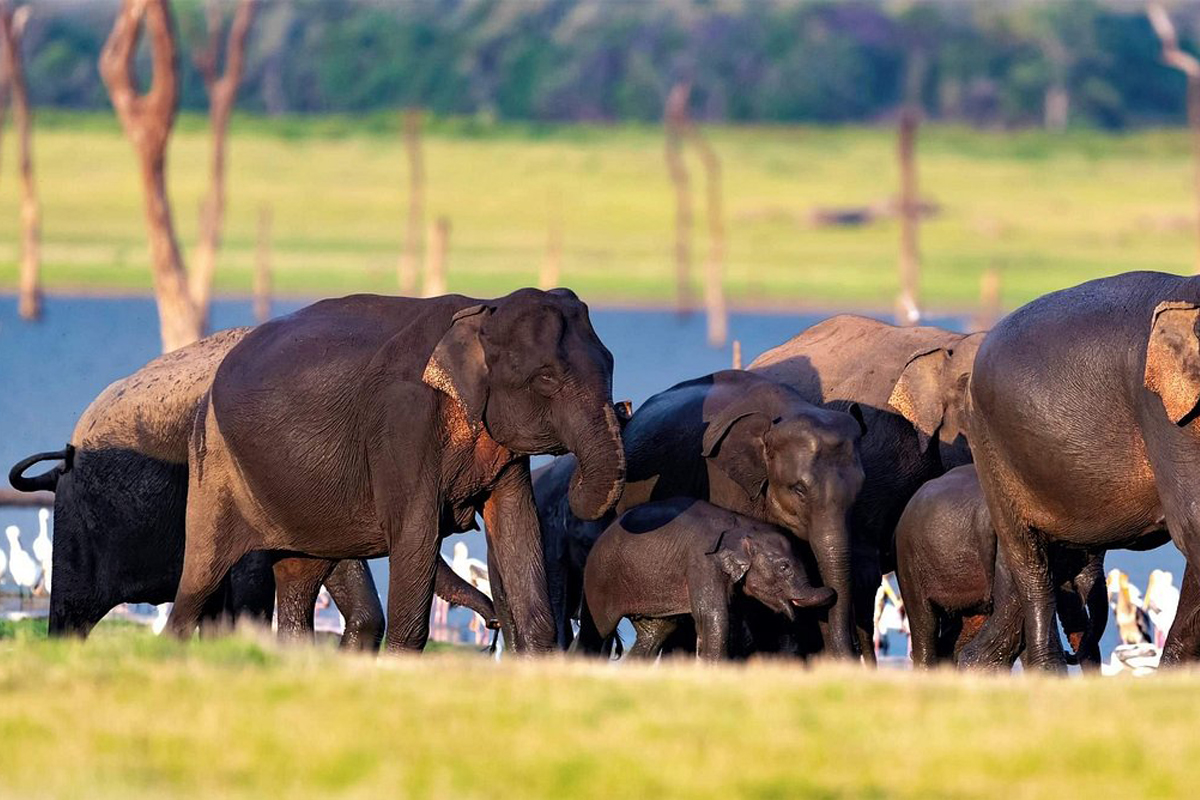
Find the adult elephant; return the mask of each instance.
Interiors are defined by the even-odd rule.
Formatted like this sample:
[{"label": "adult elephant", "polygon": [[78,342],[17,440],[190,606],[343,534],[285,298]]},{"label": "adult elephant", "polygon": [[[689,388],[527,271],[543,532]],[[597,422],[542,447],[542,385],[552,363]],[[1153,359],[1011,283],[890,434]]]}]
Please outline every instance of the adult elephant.
[{"label": "adult elephant", "polygon": [[[995,327],[979,351],[971,384],[971,438],[981,485],[1023,609],[1027,662],[1033,666],[1061,670],[1065,660],[1055,628],[1055,601],[1047,570],[1047,547],[1056,543],[1094,549],[1151,548],[1171,538],[1187,558],[1181,611],[1167,641],[1165,660],[1196,659],[1195,636],[1195,575],[1200,563],[1200,508],[1194,497],[1200,482],[1200,431],[1195,420],[1200,391],[1200,279],[1153,272],[1134,272],[1089,282],[1044,296],[1011,313]],[[996,614],[961,659],[971,665],[991,662],[989,629],[1005,624]],[[1181,647],[1180,636],[1188,633],[1187,647]]]},{"label": "adult elephant", "polygon": [[813,406],[791,388],[743,370],[727,370],[679,384],[650,398],[634,413],[624,432],[629,480],[617,510],[621,512],[651,500],[691,497],[782,528],[810,545],[822,583],[836,592],[837,598],[828,612],[828,651],[844,658],[853,655],[853,621],[851,611],[848,512],[864,479],[858,449],[863,424],[854,405],[847,414]]},{"label": "adult elephant", "polygon": [[471,529],[481,509],[496,573],[490,578],[509,641],[520,651],[549,650],[555,642],[527,458],[533,454],[575,452],[580,466],[569,495],[574,513],[581,518],[599,518],[613,506],[624,487],[624,454],[611,392],[613,358],[591,327],[586,306],[570,290],[522,290],[495,300],[479,301],[455,295],[426,299],[358,295],[323,301],[256,328],[226,355],[198,412],[192,439],[184,568],[170,625],[176,635],[190,635],[202,608],[239,556],[255,549],[280,550],[329,559],[390,557],[388,650],[421,650],[425,644],[441,536]]},{"label": "adult elephant", "polygon": [[961,334],[929,326],[899,327],[856,315],[839,315],[820,322],[785,343],[760,355],[747,367],[751,372],[794,388],[806,401],[840,411],[855,403],[861,409],[866,429],[859,446],[865,480],[851,511],[853,558],[853,601],[859,648],[865,658],[873,662],[873,606],[882,575],[895,569],[894,531],[906,504],[923,483],[972,460],[965,434],[967,387],[974,357],[985,334]]},{"label": "adult elephant", "polygon": [[[26,491],[47,490],[55,492],[54,590],[49,604],[48,634],[85,636],[111,609],[122,603],[162,603],[174,599],[183,565],[187,479],[187,444],[197,404],[210,385],[219,362],[251,329],[239,328],[218,332],[197,343],[156,358],[135,373],[112,383],[83,412],[65,450],[33,456],[16,465],[9,476],[14,488]],[[278,589],[280,633],[289,638],[311,637],[313,604],[321,583],[325,583],[347,622],[342,645],[357,649],[376,649],[383,634],[385,618],[367,565],[357,561],[342,563],[316,559],[284,558],[258,552],[242,557],[207,611],[209,621],[238,616],[270,624]],[[480,592],[476,598],[443,562],[438,581],[444,595],[486,612],[492,606]],[[37,460],[61,459],[61,464],[41,476],[25,477],[22,473]]]}]

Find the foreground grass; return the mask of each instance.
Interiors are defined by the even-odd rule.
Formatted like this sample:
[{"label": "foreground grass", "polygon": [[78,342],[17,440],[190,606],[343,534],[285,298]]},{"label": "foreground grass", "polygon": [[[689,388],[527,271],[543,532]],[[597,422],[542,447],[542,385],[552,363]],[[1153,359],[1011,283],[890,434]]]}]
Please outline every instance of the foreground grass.
[{"label": "foreground grass", "polygon": [[108,630],[84,646],[20,636],[0,641],[0,771],[6,796],[105,797],[221,796],[474,797],[991,797],[1191,795],[1200,772],[1200,745],[1193,734],[1200,675],[1168,675],[1137,681],[966,678],[954,675],[871,674],[845,669],[807,671],[776,665],[706,669],[685,665],[640,668],[554,661],[494,663],[478,657],[445,655],[375,661],[319,651],[285,651],[241,638],[184,646],[127,630]]},{"label": "foreground grass", "polygon": [[[975,303],[980,272],[993,263],[1003,269],[1007,305],[1096,276],[1132,269],[1190,270],[1194,257],[1190,163],[1185,132],[1150,131],[1129,135],[982,132],[929,126],[920,138],[922,193],[942,206],[942,213],[922,227],[925,297],[936,306],[964,307]],[[426,139],[429,217],[447,215],[451,220],[450,289],[486,295],[533,283],[544,254],[550,215],[561,219],[564,252],[562,280],[597,300],[665,302],[672,298],[672,197],[662,159],[661,131],[655,127],[489,125],[469,120],[436,120]],[[317,294],[396,290],[395,270],[405,219],[405,162],[395,114],[364,118],[236,119],[231,142],[227,237],[217,279],[220,291],[246,292],[250,286],[258,210],[273,209],[276,286],[283,293]],[[806,221],[813,207],[877,203],[895,193],[894,136],[884,128],[712,128],[710,138],[723,159],[728,235],[728,284],[736,303],[890,306],[896,287],[896,225],[890,222],[859,229],[814,228]],[[38,118],[36,160],[44,209],[45,279],[51,288],[144,291],[150,286],[139,183],[132,152],[110,115],[44,114]],[[175,212],[186,252],[195,243],[199,205],[206,187],[208,141],[202,117],[184,115],[171,147],[170,176]],[[4,148],[0,180],[0,289],[15,285],[18,212],[12,148]],[[702,207],[696,206],[695,262],[698,275],[707,248]],[[698,162],[691,164],[699,202],[704,184]]]}]

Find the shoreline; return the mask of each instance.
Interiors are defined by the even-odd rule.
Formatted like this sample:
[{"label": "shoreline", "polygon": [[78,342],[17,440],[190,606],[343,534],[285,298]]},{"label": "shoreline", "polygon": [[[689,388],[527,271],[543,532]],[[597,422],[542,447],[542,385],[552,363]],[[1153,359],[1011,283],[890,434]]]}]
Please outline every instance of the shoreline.
[{"label": "shoreline", "polygon": [[[780,316],[825,314],[829,315],[846,313],[890,319],[894,318],[894,308],[889,304],[865,302],[840,303],[811,300],[770,300],[760,299],[726,302],[729,314],[744,314]],[[45,302],[52,302],[54,298],[79,299],[107,299],[116,300],[133,299],[154,300],[154,293],[150,290],[140,290],[94,287],[69,287],[42,291]],[[600,295],[582,298],[590,307],[603,310],[632,310],[668,313],[677,313],[677,307],[669,301],[655,299]],[[959,318],[969,321],[979,312],[976,308],[946,305],[930,305],[923,310],[926,318]],[[272,301],[310,301],[340,295],[293,292],[282,291],[272,294]],[[213,294],[212,301],[252,302],[253,294],[244,292],[218,292]],[[7,300],[17,298],[17,291],[9,286],[0,290],[0,298]],[[684,315],[704,315],[703,305],[696,305]]]}]

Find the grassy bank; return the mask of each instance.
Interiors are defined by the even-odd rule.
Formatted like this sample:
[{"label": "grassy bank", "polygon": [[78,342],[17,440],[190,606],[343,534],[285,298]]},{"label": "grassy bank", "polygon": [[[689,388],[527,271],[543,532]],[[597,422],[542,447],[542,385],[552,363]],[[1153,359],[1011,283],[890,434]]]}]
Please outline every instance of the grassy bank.
[{"label": "grassy bank", "polygon": [[[927,127],[920,139],[922,193],[942,208],[922,229],[925,295],[935,305],[964,307],[975,303],[980,272],[992,263],[1002,268],[1007,305],[1092,277],[1132,269],[1190,270],[1195,255],[1187,134],[1175,131],[1113,136],[1093,132],[1009,134]],[[448,215],[452,224],[449,264],[451,290],[490,295],[533,282],[545,250],[549,217],[557,213],[563,230],[563,280],[594,299],[664,302],[672,298],[672,198],[663,163],[660,130],[650,127],[490,125],[470,120],[434,121],[426,140],[429,216]],[[227,236],[216,282],[223,292],[249,291],[258,210],[272,208],[277,289],[283,293],[316,294],[393,290],[405,215],[405,161],[394,115],[361,118],[236,119],[231,144]],[[895,193],[894,137],[888,130],[856,128],[721,128],[709,133],[724,162],[728,235],[728,283],[734,302],[889,306],[895,291],[896,226],[892,221],[861,228],[814,228],[807,219],[812,208],[872,204]],[[144,291],[149,287],[142,201],[132,150],[109,115],[44,114],[39,119],[35,154],[44,209],[45,282],[54,289]],[[185,116],[171,146],[170,173],[175,212],[186,251],[194,244],[209,145],[202,117]],[[0,289],[14,286],[18,216],[13,147],[4,147],[0,179]],[[697,205],[696,274],[707,249],[702,207]],[[698,202],[704,185],[698,162],[691,161]]]},{"label": "grassy bank", "polygon": [[431,797],[971,797],[1158,796],[1191,794],[1200,768],[1200,746],[1193,735],[1200,675],[1169,675],[1147,680],[1056,680],[967,678],[953,675],[869,674],[856,670],[804,670],[768,665],[716,669],[676,666],[630,668],[551,661],[496,664],[477,656],[441,655],[406,660],[346,658],[327,651],[284,652],[244,639],[181,646],[132,630],[105,631],[86,646],[19,637],[0,641],[0,765],[5,796],[64,797],[260,796]]}]

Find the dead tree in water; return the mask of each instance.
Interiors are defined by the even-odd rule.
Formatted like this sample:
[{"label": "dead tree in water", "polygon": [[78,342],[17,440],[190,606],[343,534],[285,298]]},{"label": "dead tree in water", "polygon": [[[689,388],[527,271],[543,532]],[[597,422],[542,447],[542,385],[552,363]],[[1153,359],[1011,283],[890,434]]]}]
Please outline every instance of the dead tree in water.
[{"label": "dead tree in water", "polygon": [[900,173],[900,226],[901,230],[899,267],[900,273],[900,292],[897,302],[896,316],[898,324],[907,325],[915,324],[920,320],[919,287],[920,260],[918,243],[919,209],[915,148],[916,135],[919,122],[919,112],[915,106],[909,105],[902,109],[899,121],[898,154]]},{"label": "dead tree in water", "polygon": [[688,122],[687,106],[690,94],[690,83],[677,83],[670,92],[666,101],[664,117],[665,135],[665,160],[676,198],[675,232],[676,296],[677,309],[681,313],[687,313],[692,307],[691,286],[691,252],[692,208],[689,175],[682,151]]},{"label": "dead tree in water", "polygon": [[[165,153],[173,126],[178,102],[179,82],[176,40],[168,0],[123,0],[112,30],[100,56],[99,67],[113,106],[138,158],[145,196],[152,272],[164,351],[170,351],[199,340],[202,333],[201,317],[189,292],[188,278],[174,227],[166,184]],[[134,65],[138,40],[143,26],[150,40],[152,60],[151,84],[145,95],[138,94]]]},{"label": "dead tree in water", "polygon": [[721,166],[719,157],[693,123],[689,128],[690,137],[694,142],[705,170],[706,184],[706,207],[710,238],[708,255],[705,266],[704,298],[706,310],[708,344],[718,348],[724,345],[728,336],[728,316],[724,288],[725,235],[722,194]]},{"label": "dead tree in water", "polygon": [[539,288],[545,290],[556,288],[560,284],[562,253],[562,239],[560,197],[557,190],[550,190],[548,197],[548,228],[546,252],[539,272],[538,283]]},{"label": "dead tree in water", "polygon": [[256,0],[239,0],[226,42],[223,73],[217,72],[223,19],[219,0],[207,0],[207,40],[203,49],[196,54],[195,62],[203,78],[209,99],[209,115],[212,137],[209,193],[201,208],[200,233],[195,258],[189,278],[189,289],[202,329],[206,327],[217,255],[220,245],[226,203],[225,180],[226,145],[230,118],[244,69],[247,35],[256,10]]},{"label": "dead tree in water", "polygon": [[7,1],[0,5],[0,36],[3,40],[4,66],[12,103],[14,120],[18,131],[18,158],[21,188],[21,238],[19,280],[19,314],[23,319],[32,320],[39,318],[41,313],[42,293],[40,282],[40,206],[37,194],[32,155],[32,119],[21,53],[24,29],[30,13],[30,6],[24,6],[14,12]]},{"label": "dead tree in water", "polygon": [[399,290],[402,295],[412,295],[416,288],[417,264],[421,254],[424,219],[424,170],[421,140],[422,114],[419,110],[409,109],[404,112],[403,121],[404,142],[408,163],[409,191],[406,233],[401,257],[398,266],[398,278]]},{"label": "dead tree in water", "polygon": [[426,254],[422,291],[422,297],[436,297],[447,293],[446,272],[446,258],[448,247],[448,240],[450,233],[450,223],[448,218],[444,216],[439,216],[431,227],[429,244]]},{"label": "dead tree in water", "polygon": [[258,323],[266,322],[271,316],[271,296],[272,288],[270,240],[271,236],[272,214],[269,206],[264,206],[260,209],[253,286],[253,302],[255,318]]},{"label": "dead tree in water", "polygon": [[1198,247],[1194,271],[1200,274],[1200,60],[1181,49],[1174,26],[1169,15],[1160,3],[1152,2],[1147,5],[1147,15],[1162,45],[1162,55],[1164,62],[1186,75],[1187,118],[1192,139],[1194,177],[1193,188],[1196,198]]}]

